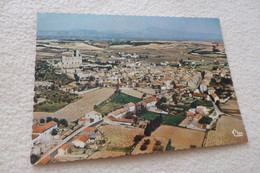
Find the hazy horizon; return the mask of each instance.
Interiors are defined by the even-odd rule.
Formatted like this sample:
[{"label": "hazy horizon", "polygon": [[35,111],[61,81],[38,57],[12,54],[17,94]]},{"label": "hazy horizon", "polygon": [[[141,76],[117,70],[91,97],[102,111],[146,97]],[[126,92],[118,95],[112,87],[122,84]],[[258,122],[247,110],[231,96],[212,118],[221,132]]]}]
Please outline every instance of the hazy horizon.
[{"label": "hazy horizon", "polygon": [[106,15],[83,14],[47,13],[38,13],[37,24],[37,38],[54,38],[61,39],[66,38],[89,39],[108,39],[139,40],[182,40],[215,41],[223,42],[219,19],[215,18],[196,18],[174,17],[143,16]]}]

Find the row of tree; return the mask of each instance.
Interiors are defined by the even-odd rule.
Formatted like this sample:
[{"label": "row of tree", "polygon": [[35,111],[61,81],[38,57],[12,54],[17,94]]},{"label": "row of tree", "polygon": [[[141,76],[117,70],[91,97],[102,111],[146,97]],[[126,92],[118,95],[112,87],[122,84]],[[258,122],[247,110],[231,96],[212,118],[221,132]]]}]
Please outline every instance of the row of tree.
[{"label": "row of tree", "polygon": [[[51,122],[49,121],[53,121],[57,122],[58,126],[63,125],[64,127],[68,127],[68,123],[66,119],[60,119],[60,120],[57,118],[47,117],[46,119],[46,123]],[[43,119],[40,119],[40,123],[45,123],[45,119],[41,118]]]},{"label": "row of tree", "polygon": [[152,132],[157,128],[163,123],[163,118],[161,114],[159,115],[161,116],[158,116],[154,119],[149,121],[151,122],[147,123],[147,125],[144,131],[144,135],[146,136],[150,136],[151,135],[151,131]]}]

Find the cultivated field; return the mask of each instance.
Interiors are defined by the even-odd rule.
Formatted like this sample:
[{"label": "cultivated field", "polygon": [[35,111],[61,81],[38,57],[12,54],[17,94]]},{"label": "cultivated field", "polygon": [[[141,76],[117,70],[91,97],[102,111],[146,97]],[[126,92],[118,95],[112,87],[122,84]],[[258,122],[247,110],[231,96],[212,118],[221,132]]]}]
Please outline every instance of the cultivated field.
[{"label": "cultivated field", "polygon": [[39,119],[49,117],[55,117],[60,119],[63,118],[67,119],[69,121],[73,121],[80,118],[81,117],[85,114],[93,110],[94,105],[96,105],[102,102],[108,98],[114,93],[115,89],[111,88],[103,88],[101,89],[100,89],[83,94],[81,99],[78,100],[57,111],[52,113],[44,112],[34,112],[34,119]]},{"label": "cultivated field", "polygon": [[96,151],[98,152],[94,152],[88,159],[97,159],[104,158],[113,157],[117,157],[125,155],[125,152],[117,151]]},{"label": "cultivated field", "polygon": [[201,131],[189,129],[171,126],[163,125],[153,132],[151,136],[153,137],[157,137],[158,136],[164,138],[173,140],[172,141],[172,147],[175,147],[176,150],[181,149],[188,149],[193,145],[197,147],[201,147],[205,136],[205,132],[203,131]]},{"label": "cultivated field", "polygon": [[142,135],[144,130],[145,129],[137,128],[129,128],[122,126],[105,125],[98,128],[104,135],[105,138],[107,138],[107,143],[106,141],[107,149],[116,148],[123,148],[131,146],[134,142],[134,137],[137,135]]},{"label": "cultivated field", "polygon": [[239,106],[237,100],[230,100],[228,101],[224,104],[222,104],[220,105],[224,113],[230,114],[238,116],[241,116],[240,109],[239,111]]},{"label": "cultivated field", "polygon": [[[133,154],[138,154],[149,153],[153,151],[153,148],[156,140],[157,140],[161,141],[161,145],[165,151],[165,149],[168,143],[169,139],[171,139],[171,146],[175,148],[175,150],[184,149],[189,149],[191,146],[202,147],[203,141],[205,136],[205,132],[203,131],[194,130],[183,128],[165,125],[161,125],[160,127],[153,132],[152,133],[151,137],[146,137],[141,141],[138,144],[132,153]],[[143,143],[144,139],[150,139],[151,143],[148,145],[146,150],[141,152],[140,148]]]},{"label": "cultivated field", "polygon": [[[209,146],[224,145],[239,143],[246,142],[248,141],[244,127],[242,120],[231,117],[223,116],[218,120],[216,131],[209,131],[207,137],[206,141],[205,146]],[[236,131],[243,132],[243,136],[241,137],[234,137],[231,131],[235,129]]]},{"label": "cultivated field", "polygon": [[[163,147],[163,150],[165,150],[168,142],[168,139],[161,137],[146,137],[142,139],[137,145],[131,154],[135,155],[139,154],[152,153],[153,151],[154,145],[155,147],[156,140],[157,140],[161,142],[161,146]],[[145,140],[146,140],[148,139],[150,140],[150,144],[147,145],[147,149],[143,151],[141,150],[140,149],[140,148],[143,144]]]}]

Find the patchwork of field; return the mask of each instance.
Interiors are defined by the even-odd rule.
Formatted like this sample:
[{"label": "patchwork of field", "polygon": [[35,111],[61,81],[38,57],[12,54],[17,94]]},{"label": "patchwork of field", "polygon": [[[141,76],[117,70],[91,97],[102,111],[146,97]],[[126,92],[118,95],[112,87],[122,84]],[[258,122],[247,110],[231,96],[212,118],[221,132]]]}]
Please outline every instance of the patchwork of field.
[{"label": "patchwork of field", "polygon": [[228,101],[224,104],[222,104],[220,105],[224,113],[230,114],[238,116],[241,116],[240,109],[239,111],[239,106],[237,100],[230,100]]},{"label": "patchwork of field", "polygon": [[201,131],[189,129],[171,126],[163,125],[153,132],[151,136],[153,137],[157,137],[157,136],[168,139],[171,139],[172,143],[171,145],[177,150],[180,149],[188,149],[192,146],[200,147],[202,146],[205,135],[205,131]]},{"label": "patchwork of field", "polygon": [[[183,128],[165,125],[161,125],[160,127],[153,132],[152,133],[150,137],[146,137],[141,141],[137,145],[132,153],[133,154],[140,154],[153,152],[153,148],[155,144],[155,141],[158,140],[161,142],[161,145],[163,148],[164,151],[166,147],[170,138],[171,142],[171,146],[175,148],[175,150],[184,149],[188,149],[192,147],[190,146],[202,147],[203,141],[205,136],[205,132],[203,131],[194,130]],[[143,143],[145,139],[150,139],[151,143],[146,147],[148,148],[144,151],[141,151],[140,148]]]},{"label": "patchwork of field", "polygon": [[[226,116],[222,116],[218,121],[217,126],[215,131],[209,131],[207,137],[206,141],[205,146],[209,146],[224,145],[239,143],[246,142],[248,141],[242,120],[231,117]],[[243,136],[239,137],[235,137],[232,133],[232,132],[234,129],[239,132],[243,132]]]},{"label": "patchwork of field", "polygon": [[34,112],[34,120],[48,117],[55,117],[60,119],[63,118],[67,119],[69,121],[73,121],[78,119],[84,115],[92,110],[93,110],[94,105],[98,104],[102,102],[107,99],[114,93],[115,89],[111,88],[104,88],[96,90],[83,94],[81,99],[78,100],[57,111],[52,113],[44,112]]}]

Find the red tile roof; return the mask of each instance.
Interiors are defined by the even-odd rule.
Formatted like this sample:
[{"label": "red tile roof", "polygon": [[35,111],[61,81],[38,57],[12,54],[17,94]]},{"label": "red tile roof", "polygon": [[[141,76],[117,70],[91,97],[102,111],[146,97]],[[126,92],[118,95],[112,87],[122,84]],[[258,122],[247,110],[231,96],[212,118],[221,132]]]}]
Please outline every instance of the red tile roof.
[{"label": "red tile roof", "polygon": [[118,120],[112,116],[108,116],[109,119],[113,121],[114,121]]},{"label": "red tile roof", "polygon": [[213,98],[218,98],[218,96],[214,93],[212,94],[211,94]]},{"label": "red tile roof", "polygon": [[194,113],[189,111],[189,113],[188,111],[186,115],[188,115],[186,116],[194,117]]},{"label": "red tile roof", "polygon": [[198,110],[197,113],[203,115],[204,113],[204,111],[202,110]]},{"label": "red tile roof", "polygon": [[132,123],[133,121],[133,119],[124,119],[122,118],[117,120],[120,122],[125,122]]},{"label": "red tile roof", "polygon": [[87,136],[89,135],[83,134],[79,136],[76,136],[72,139],[75,140],[79,140],[83,142],[85,142],[91,137]]},{"label": "red tile roof", "polygon": [[45,164],[49,162],[50,160],[51,162],[51,158],[52,157],[48,156],[46,157],[39,163],[44,164]]},{"label": "red tile roof", "polygon": [[64,150],[70,145],[68,143],[67,143],[63,145],[58,149],[62,149]]},{"label": "red tile roof", "polygon": [[38,137],[40,135],[34,134],[32,134],[32,139],[34,139]]},{"label": "red tile roof", "polygon": [[156,100],[156,97],[153,96],[153,97],[148,98],[144,100],[143,101],[143,102],[148,103],[150,103]]},{"label": "red tile roof", "polygon": [[33,131],[33,133],[42,133],[52,127],[56,125],[58,123],[54,121],[52,121],[42,126],[38,126],[36,125],[32,127]]},{"label": "red tile roof", "polygon": [[196,114],[194,118],[199,119],[202,117],[202,114]]},{"label": "red tile roof", "polygon": [[91,132],[96,130],[96,127],[88,127],[84,129],[83,132]]}]

